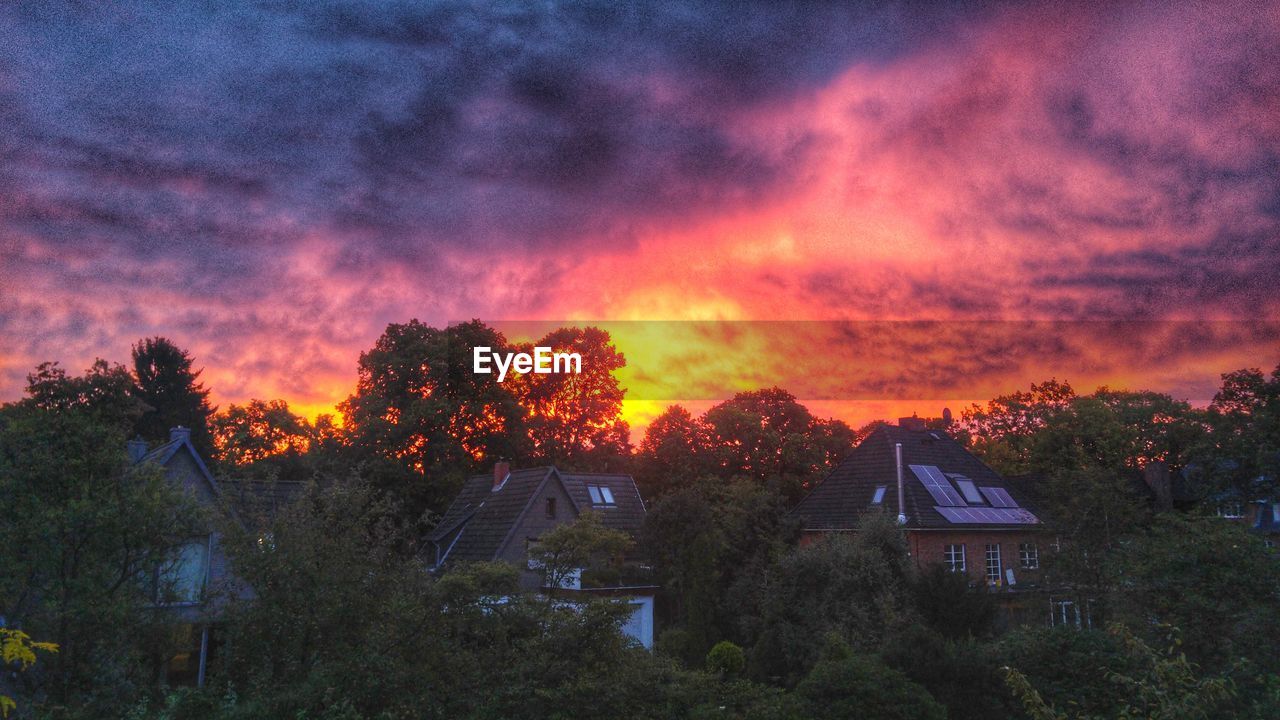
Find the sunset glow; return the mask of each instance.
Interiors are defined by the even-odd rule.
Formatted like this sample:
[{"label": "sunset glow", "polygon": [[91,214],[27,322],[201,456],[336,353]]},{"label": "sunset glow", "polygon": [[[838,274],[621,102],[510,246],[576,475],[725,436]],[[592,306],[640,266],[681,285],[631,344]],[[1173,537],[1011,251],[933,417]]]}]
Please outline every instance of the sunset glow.
[{"label": "sunset glow", "polygon": [[[935,415],[1055,376],[1087,391],[1098,385],[1159,390],[1203,404],[1225,371],[1280,363],[1280,10],[1276,5],[1163,3],[1113,9],[993,7],[962,17],[942,9],[908,16],[893,6],[854,18],[834,9],[749,25],[731,10],[599,16],[566,8],[487,11],[465,6],[372,15],[225,8],[186,14],[124,4],[108,20],[48,10],[0,13],[0,119],[0,401],[19,398],[26,373],[46,359],[80,371],[97,356],[123,362],[137,338],[163,334],[192,352],[218,404],[280,398],[308,417],[330,412],[355,389],[357,359],[390,322],[486,320],[515,339],[532,339],[531,324],[592,323],[609,330],[628,361],[626,419],[640,428],[672,401],[700,410],[735,391],[775,385],[791,390],[816,412],[856,423],[906,414]],[[432,40],[441,24],[471,45]],[[851,340],[835,321],[848,321],[863,334]],[[764,321],[815,321],[762,330]]]}]

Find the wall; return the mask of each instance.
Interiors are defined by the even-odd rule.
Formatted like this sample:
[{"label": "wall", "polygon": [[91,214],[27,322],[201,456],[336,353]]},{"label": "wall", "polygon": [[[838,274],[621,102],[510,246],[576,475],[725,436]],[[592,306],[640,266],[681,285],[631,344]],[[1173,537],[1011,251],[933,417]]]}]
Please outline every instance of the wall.
[{"label": "wall", "polygon": [[[509,537],[506,545],[500,552],[498,559],[512,564],[521,570],[521,585],[528,589],[539,589],[541,585],[541,573],[528,568],[527,546],[530,542],[558,525],[572,522],[577,516],[570,498],[561,482],[554,475],[543,486],[532,500],[526,513]],[[545,513],[546,498],[556,498],[556,518],[548,518]]]},{"label": "wall", "polygon": [[981,585],[986,583],[986,544],[999,544],[1001,548],[1002,588],[1007,584],[1007,570],[1013,568],[1016,586],[1033,585],[1041,581],[1043,570],[1024,570],[1020,564],[1019,543],[1035,543],[1039,551],[1040,566],[1043,567],[1054,538],[1043,532],[1030,532],[1022,530],[977,529],[967,530],[943,529],[939,530],[912,530],[908,532],[908,544],[916,566],[922,569],[945,560],[944,549],[947,544],[964,544],[966,548],[966,570],[973,583]]}]

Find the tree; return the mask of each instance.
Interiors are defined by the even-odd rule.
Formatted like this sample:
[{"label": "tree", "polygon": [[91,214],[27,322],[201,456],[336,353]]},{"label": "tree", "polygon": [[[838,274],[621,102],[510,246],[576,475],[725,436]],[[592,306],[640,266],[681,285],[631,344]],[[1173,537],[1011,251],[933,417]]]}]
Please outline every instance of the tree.
[{"label": "tree", "polygon": [[825,657],[816,664],[796,689],[796,694],[804,700],[810,717],[822,717],[837,720],[945,720],[948,712],[924,688],[910,681],[905,675],[885,665],[873,656],[855,654],[842,640],[832,638],[824,652]]},{"label": "tree", "polygon": [[592,327],[582,328],[561,328],[549,333],[532,345],[521,346],[520,351],[532,353],[534,347],[549,347],[556,353],[577,353],[581,358],[580,372],[523,373],[512,380],[517,399],[528,413],[528,428],[535,456],[544,462],[578,470],[613,470],[630,455],[629,428],[621,416],[624,391],[613,373],[626,365],[625,357],[615,348],[607,331]]},{"label": "tree", "polygon": [[440,595],[413,556],[402,551],[416,537],[389,498],[358,479],[331,479],[324,483],[309,482],[300,498],[273,515],[242,518],[245,524],[228,526],[225,543],[236,575],[254,589],[252,597],[234,599],[227,612],[228,631],[236,640],[228,646],[231,656],[219,676],[247,697],[242,717],[290,717],[323,711],[327,706],[347,702],[353,710],[372,715],[385,709],[406,711],[449,676],[452,652],[442,637]]},{"label": "tree", "polygon": [[1280,673],[1280,659],[1268,645],[1257,639],[1280,635],[1280,563],[1262,541],[1239,525],[1214,517],[1187,517],[1175,514],[1157,516],[1150,528],[1127,543],[1113,558],[1116,575],[1125,579],[1116,585],[1109,604],[1117,618],[1134,628],[1178,627],[1181,649],[1195,662],[1212,669],[1227,669],[1235,660],[1243,657],[1264,673]]},{"label": "tree", "polygon": [[842,421],[817,419],[791,395],[784,390],[773,388],[740,393],[708,410],[703,416],[694,421],[683,408],[671,407],[651,425],[640,447],[637,463],[644,485],[662,491],[710,473],[724,479],[742,478],[773,487],[791,502],[798,500],[802,492],[845,456],[853,446],[854,432]]},{"label": "tree", "polygon": [[696,478],[704,477],[714,470],[706,451],[709,447],[705,426],[681,405],[671,405],[649,424],[638,450],[636,481],[643,495],[652,501],[678,489]]},{"label": "tree", "polygon": [[529,557],[531,566],[537,567],[543,576],[542,588],[564,588],[572,575],[600,561],[616,560],[631,543],[630,536],[624,532],[610,529],[604,526],[598,513],[589,511],[580,515],[574,522],[560,525],[540,535],[537,542],[530,549]]},{"label": "tree", "polygon": [[[58,647],[56,643],[32,641],[29,635],[19,630],[0,627],[0,667],[8,667],[16,665],[20,671],[27,671],[36,661],[36,652],[57,653]],[[8,718],[11,712],[17,708],[16,702],[9,696],[0,694],[0,717]]]},{"label": "tree", "polygon": [[1222,384],[1209,407],[1205,421],[1210,433],[1199,448],[1197,474],[1206,486],[1206,491],[1229,492],[1239,497],[1255,497],[1280,494],[1280,365],[1268,376],[1256,368],[1239,370],[1222,375]]},{"label": "tree", "polygon": [[165,637],[160,619],[151,609],[148,578],[167,558],[167,549],[202,521],[191,499],[168,484],[156,467],[129,468],[124,442],[142,408],[129,392],[133,382],[125,368],[97,361],[84,376],[72,377],[48,362],[28,377],[27,398],[0,408],[0,506],[4,507],[0,534],[0,617],[38,637],[45,637],[61,647],[39,674],[40,690],[56,702],[82,709],[91,716],[112,716],[155,680],[145,656]]},{"label": "tree", "polygon": [[1051,415],[1066,408],[1076,394],[1069,384],[1052,379],[1040,384],[1032,384],[1030,390],[997,397],[988,402],[985,408],[974,405],[962,413],[961,429],[969,435],[973,449],[990,465],[1001,472],[1009,474],[1026,473],[1030,468],[1031,445],[1034,437],[1046,424]]},{"label": "tree", "polygon": [[503,336],[477,320],[437,329],[412,320],[405,324],[390,324],[372,349],[360,355],[357,391],[341,405],[355,458],[366,463],[366,473],[382,487],[398,494],[408,515],[416,518],[425,511],[442,513],[466,474],[504,458],[528,457],[529,452],[524,410],[506,385],[498,382],[496,374],[473,373],[473,347],[489,347],[495,352],[513,351]]},{"label": "tree", "polygon": [[291,412],[286,402],[282,400],[264,401],[255,399],[242,406],[234,404],[212,418],[212,431],[216,458],[221,462],[234,466],[243,466],[278,455],[299,456],[308,451],[316,434],[306,419]]},{"label": "tree", "polygon": [[781,557],[761,575],[748,599],[744,622],[754,642],[750,657],[754,677],[780,679],[785,683],[793,683],[818,661],[822,638],[834,637],[863,653],[878,651],[885,639],[900,631],[913,620],[910,598],[911,569],[905,537],[890,517],[872,517],[865,520],[856,533],[835,534],[796,548]]},{"label": "tree", "polygon": [[691,667],[699,667],[711,646],[721,639],[737,637],[742,596],[760,572],[778,557],[797,533],[795,525],[785,518],[786,507],[777,494],[748,480],[725,482],[709,478],[661,498],[647,512],[641,542],[654,568],[658,584],[663,587],[673,624],[683,629],[683,635],[669,636],[668,641],[679,639],[679,647],[666,647]]},{"label": "tree", "polygon": [[[1129,668],[1126,672],[1106,671],[1104,679],[1117,687],[1119,697],[1114,705],[1105,709],[1101,715],[1126,719],[1175,720],[1205,720],[1222,717],[1245,717],[1239,711],[1235,689],[1228,678],[1214,674],[1205,675],[1184,656],[1171,649],[1162,653],[1153,649],[1122,625],[1113,625],[1109,631],[1123,647],[1123,655]],[[1091,720],[1100,714],[1076,712],[1070,715],[1049,704],[1020,670],[1009,668],[1006,683],[1022,704],[1027,715],[1036,720]],[[1248,717],[1271,717],[1274,707],[1266,707],[1265,714],[1252,714]]]},{"label": "tree", "polygon": [[193,358],[169,339],[162,337],[145,338],[133,346],[134,396],[148,407],[137,420],[134,431],[149,442],[156,443],[168,441],[171,427],[182,426],[191,429],[191,442],[201,457],[213,457],[213,444],[208,421],[216,410],[209,403],[209,392],[199,380],[202,370],[193,370]]}]

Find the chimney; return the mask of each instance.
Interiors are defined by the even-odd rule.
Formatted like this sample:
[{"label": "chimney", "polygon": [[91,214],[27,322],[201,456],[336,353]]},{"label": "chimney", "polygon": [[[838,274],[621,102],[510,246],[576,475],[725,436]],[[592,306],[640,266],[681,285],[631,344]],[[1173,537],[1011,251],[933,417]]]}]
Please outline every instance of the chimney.
[{"label": "chimney", "polygon": [[899,511],[897,521],[899,525],[905,525],[907,521],[905,513],[904,494],[904,481],[903,470],[902,447],[902,443],[895,443],[897,491],[898,509]]},{"label": "chimney", "polygon": [[170,429],[170,442],[177,441],[189,442],[191,430],[181,426],[177,426]]},{"label": "chimney", "polygon": [[944,426],[949,427],[953,424],[953,417],[950,408],[944,407],[942,413],[942,419]]},{"label": "chimney", "polygon": [[1169,469],[1166,463],[1162,461],[1154,461],[1147,464],[1143,469],[1144,480],[1155,496],[1155,508],[1158,513],[1173,510],[1171,481]]},{"label": "chimney", "polygon": [[146,455],[148,447],[146,442],[139,436],[134,439],[127,441],[126,446],[129,459],[131,463],[136,464]]},{"label": "chimney", "polygon": [[503,483],[510,473],[510,463],[504,460],[500,460],[494,465],[493,482],[493,489],[496,490]]},{"label": "chimney", "polygon": [[908,430],[922,432],[926,430],[925,421],[917,416],[899,418],[898,423],[900,428]]}]

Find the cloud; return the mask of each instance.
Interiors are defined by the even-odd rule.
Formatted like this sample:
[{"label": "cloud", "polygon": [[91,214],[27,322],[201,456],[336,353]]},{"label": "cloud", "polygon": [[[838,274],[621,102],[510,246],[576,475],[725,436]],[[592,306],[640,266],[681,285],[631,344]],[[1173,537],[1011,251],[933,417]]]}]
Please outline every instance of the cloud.
[{"label": "cloud", "polygon": [[[46,358],[81,367],[97,355],[123,359],[136,338],[166,333],[197,352],[220,399],[282,396],[313,409],[330,407],[354,386],[355,360],[389,322],[487,319],[1166,320],[1277,318],[1280,243],[1280,16],[1253,4],[1109,7],[988,5],[953,10],[930,3],[849,4],[684,2],[635,7],[605,1],[562,4],[456,2],[154,5],[126,2],[103,6],[44,3],[0,10],[0,185],[0,398],[16,397],[25,371]],[[1147,361],[1103,338],[1040,338],[1000,351],[1000,338],[979,333],[976,356],[948,334],[943,352],[915,335],[826,339],[828,352],[861,353],[883,365],[850,372],[847,389],[816,388],[821,397],[933,395],[1024,384],[1070,360],[1088,377],[1126,379]],[[1220,333],[1173,353],[1156,378],[1172,390],[1249,360],[1269,334]],[[721,376],[673,375],[650,366],[637,369],[669,390],[709,398]],[[801,386],[812,378],[781,362],[740,381]],[[683,359],[691,369],[714,361],[706,345]],[[908,343],[908,354],[881,351],[875,343]]]}]

